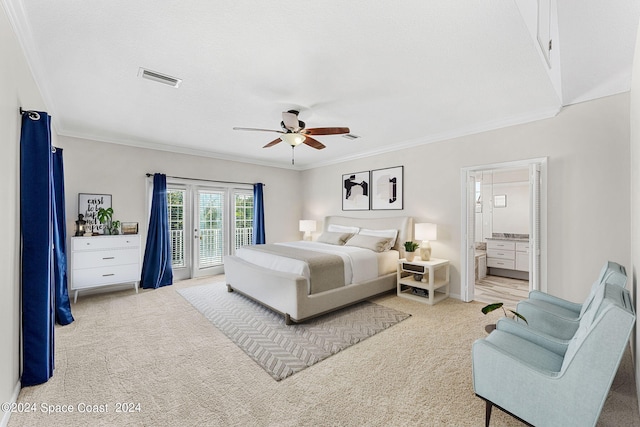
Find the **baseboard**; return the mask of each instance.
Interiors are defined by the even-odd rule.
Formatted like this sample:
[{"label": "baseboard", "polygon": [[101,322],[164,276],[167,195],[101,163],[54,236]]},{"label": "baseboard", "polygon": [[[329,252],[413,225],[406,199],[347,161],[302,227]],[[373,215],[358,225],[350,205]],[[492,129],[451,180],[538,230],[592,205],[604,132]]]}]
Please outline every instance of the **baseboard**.
[{"label": "baseboard", "polygon": [[[10,401],[7,403],[16,403],[21,388],[20,386],[20,382],[19,380],[14,389],[14,392],[12,396]],[[11,415],[11,411],[7,412],[3,412],[3,416],[1,420],[0,421],[0,427],[7,427]]]}]

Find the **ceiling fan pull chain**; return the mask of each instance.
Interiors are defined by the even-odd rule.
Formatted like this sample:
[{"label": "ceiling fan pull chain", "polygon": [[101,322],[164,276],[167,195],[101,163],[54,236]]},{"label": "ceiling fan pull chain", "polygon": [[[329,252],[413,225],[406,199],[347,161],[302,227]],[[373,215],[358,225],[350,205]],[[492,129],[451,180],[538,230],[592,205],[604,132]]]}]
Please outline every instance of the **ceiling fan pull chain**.
[{"label": "ceiling fan pull chain", "polygon": [[292,165],[296,164],[294,162],[294,160],[295,146],[291,146],[292,150]]}]

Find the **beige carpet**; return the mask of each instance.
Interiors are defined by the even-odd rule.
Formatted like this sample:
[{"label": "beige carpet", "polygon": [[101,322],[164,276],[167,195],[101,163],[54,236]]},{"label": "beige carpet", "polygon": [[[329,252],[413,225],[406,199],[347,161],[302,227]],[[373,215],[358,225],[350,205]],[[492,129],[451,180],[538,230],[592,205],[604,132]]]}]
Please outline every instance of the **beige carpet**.
[{"label": "beige carpet", "polygon": [[[11,416],[9,427],[26,426],[422,426],[481,426],[484,422],[484,403],[473,394],[471,375],[471,345],[475,339],[485,336],[484,325],[496,320],[480,313],[481,303],[463,303],[452,298],[433,306],[399,298],[391,293],[374,301],[409,314],[413,317],[278,383],[176,292],[176,288],[204,284],[208,280],[192,280],[156,290],[143,290],[137,295],[131,290],[82,297],[72,306],[75,323],[56,329],[56,369],[54,377],[46,384],[21,390],[19,401],[47,405],[72,405],[75,413],[16,413]],[[601,426],[640,426],[631,359],[627,353],[599,422]],[[495,409],[491,426],[518,426],[518,422]],[[78,413],[77,407],[81,404],[108,405],[108,413]],[[116,404],[130,402],[140,404],[140,412],[116,413]]]}]

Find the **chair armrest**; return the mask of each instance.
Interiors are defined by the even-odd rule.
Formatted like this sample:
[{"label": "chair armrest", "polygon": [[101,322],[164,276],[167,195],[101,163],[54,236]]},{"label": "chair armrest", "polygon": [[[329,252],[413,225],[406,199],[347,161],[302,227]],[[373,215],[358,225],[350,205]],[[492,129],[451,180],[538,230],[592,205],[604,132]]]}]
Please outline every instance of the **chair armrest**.
[{"label": "chair armrest", "polygon": [[568,346],[569,341],[551,336],[543,332],[535,330],[523,323],[505,317],[498,320],[496,324],[496,329],[503,331],[527,340],[559,355],[560,356],[564,357]]},{"label": "chair armrest", "polygon": [[579,304],[559,298],[543,292],[534,290],[529,293],[530,299],[542,300],[575,312],[578,315],[582,309],[582,304]]}]

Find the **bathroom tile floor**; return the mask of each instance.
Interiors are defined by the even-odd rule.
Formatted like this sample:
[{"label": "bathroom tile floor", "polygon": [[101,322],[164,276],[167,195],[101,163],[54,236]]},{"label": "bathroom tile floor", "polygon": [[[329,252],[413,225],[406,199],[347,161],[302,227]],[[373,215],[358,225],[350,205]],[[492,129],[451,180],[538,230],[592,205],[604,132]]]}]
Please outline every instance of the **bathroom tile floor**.
[{"label": "bathroom tile floor", "polygon": [[505,306],[514,309],[518,302],[528,297],[529,289],[529,281],[496,276],[487,276],[483,279],[478,279],[475,284],[475,300],[484,303],[503,302]]}]

